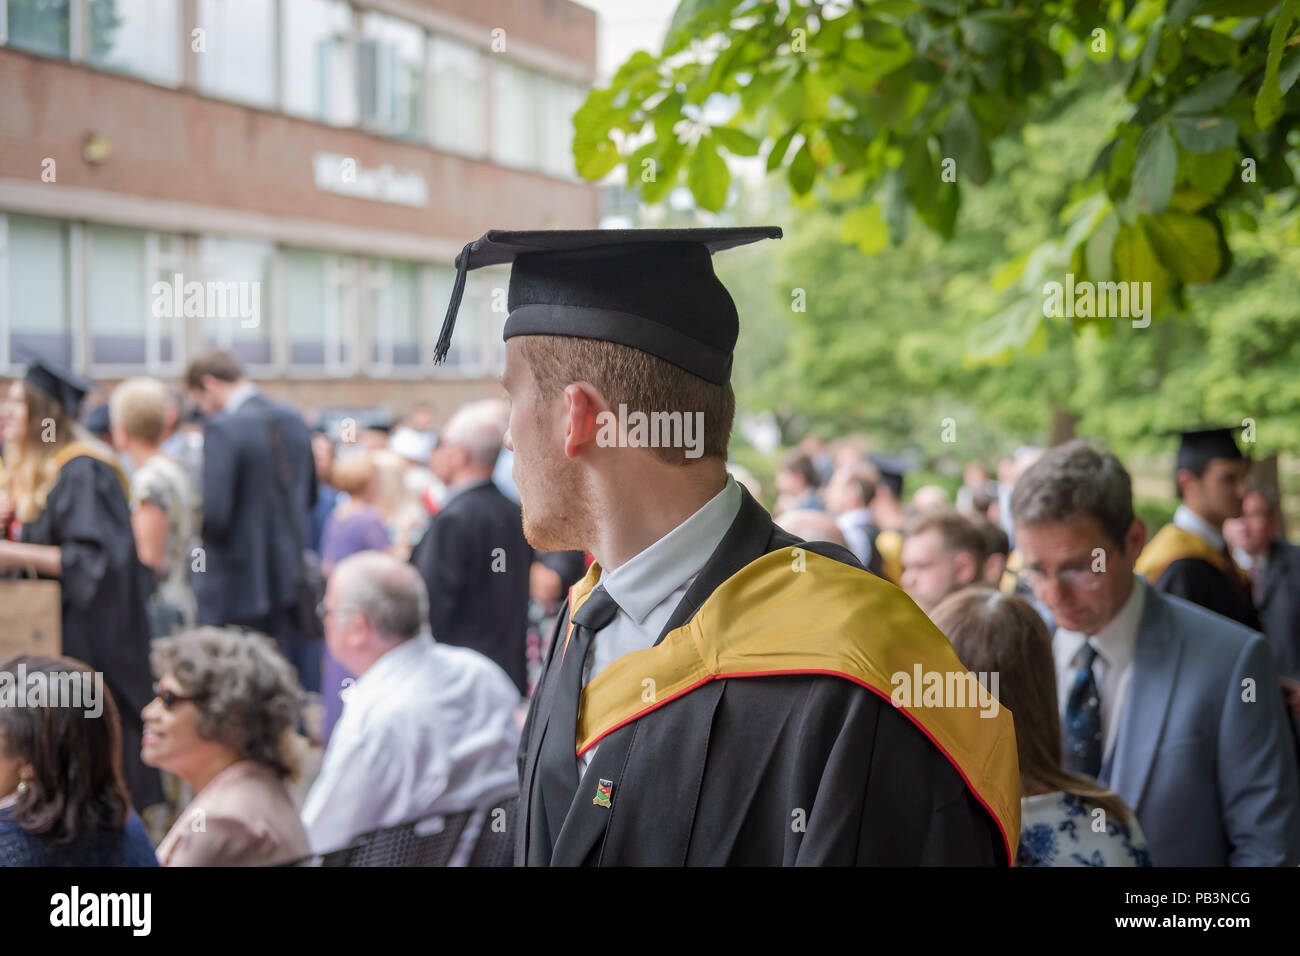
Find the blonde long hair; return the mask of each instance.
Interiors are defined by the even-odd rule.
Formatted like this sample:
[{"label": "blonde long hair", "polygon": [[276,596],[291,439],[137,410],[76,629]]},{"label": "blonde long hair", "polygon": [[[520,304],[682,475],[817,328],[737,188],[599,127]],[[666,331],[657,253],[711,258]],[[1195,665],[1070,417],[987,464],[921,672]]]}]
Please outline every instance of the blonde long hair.
[{"label": "blonde long hair", "polygon": [[1072,794],[1089,800],[1122,826],[1128,826],[1130,812],[1120,796],[1091,779],[1065,771],[1054,660],[1051,648],[1051,636],[1039,613],[1022,598],[985,587],[970,587],[944,598],[932,615],[933,622],[949,639],[963,665],[975,673],[999,673],[999,702],[1011,710],[1014,719],[1023,796],[1032,786]]},{"label": "blonde long hair", "polygon": [[22,384],[27,412],[25,430],[10,437],[6,450],[10,492],[14,504],[16,517],[25,524],[34,521],[44,509],[49,493],[57,482],[59,466],[56,457],[60,450],[75,441],[89,440],[91,436],[74,420],[57,400],[23,381]]}]

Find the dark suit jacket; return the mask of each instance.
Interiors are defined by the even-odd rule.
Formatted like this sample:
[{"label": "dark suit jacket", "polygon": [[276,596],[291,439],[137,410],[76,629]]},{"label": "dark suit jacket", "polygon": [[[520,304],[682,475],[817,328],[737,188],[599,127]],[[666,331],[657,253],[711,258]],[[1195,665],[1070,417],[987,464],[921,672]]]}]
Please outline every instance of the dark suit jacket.
[{"label": "dark suit jacket", "polygon": [[[1008,865],[1007,851],[995,819],[981,807],[959,773],[927,736],[884,698],[849,680],[819,674],[716,679],[636,718],[605,736],[583,776],[558,834],[548,833],[543,793],[536,780],[539,753],[553,704],[557,655],[569,615],[567,603],[558,618],[549,664],[532,701],[521,741],[516,863],[527,865]],[[768,552],[798,545],[855,567],[861,567],[848,550],[826,542],[804,543],[775,526],[767,512],[742,488],[742,505],[728,532],[675,609],[658,640],[685,623],[725,580]],[[597,783],[610,785],[620,802],[608,810],[593,801]],[[792,827],[792,810],[808,810],[806,830]]]},{"label": "dark suit jacket", "polygon": [[[315,501],[316,485],[309,430],[295,410],[255,394],[234,412],[214,414],[204,422],[203,488],[202,493],[204,570],[194,576],[200,623],[262,625],[272,612],[295,604],[301,575],[301,559],[295,543],[292,516],[297,513],[305,534],[310,527],[306,518]],[[270,437],[272,426],[279,432],[282,450],[278,452]],[[279,480],[282,471],[290,490],[286,497]]]},{"label": "dark suit jacket", "polygon": [[433,519],[412,554],[411,563],[421,572],[429,591],[430,622],[434,638],[440,642],[472,648],[489,657],[505,671],[523,695],[526,691],[526,639],[532,550],[523,535],[521,508],[510,500],[490,480],[474,484],[453,495]]},{"label": "dark suit jacket", "polygon": [[1282,542],[1274,542],[1270,547],[1258,606],[1258,610],[1264,632],[1278,661],[1280,672],[1284,675],[1300,679],[1300,547]]}]

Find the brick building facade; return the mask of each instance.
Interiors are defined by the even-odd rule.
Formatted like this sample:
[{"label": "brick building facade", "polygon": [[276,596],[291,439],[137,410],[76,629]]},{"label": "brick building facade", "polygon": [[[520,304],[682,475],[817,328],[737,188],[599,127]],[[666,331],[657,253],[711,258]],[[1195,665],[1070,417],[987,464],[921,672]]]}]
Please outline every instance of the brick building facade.
[{"label": "brick building facade", "polygon": [[504,273],[487,269],[471,276],[455,348],[446,366],[432,366],[432,350],[452,280],[451,261],[464,243],[490,228],[593,228],[599,220],[599,193],[572,175],[570,119],[596,71],[596,15],[566,0],[66,0],[0,0],[0,90],[0,376],[17,371],[23,346],[68,363],[106,384],[135,373],[175,378],[190,354],[215,344],[235,348],[264,387],[308,409],[382,407],[398,415],[415,402],[430,402],[441,418],[463,400],[498,392]]}]

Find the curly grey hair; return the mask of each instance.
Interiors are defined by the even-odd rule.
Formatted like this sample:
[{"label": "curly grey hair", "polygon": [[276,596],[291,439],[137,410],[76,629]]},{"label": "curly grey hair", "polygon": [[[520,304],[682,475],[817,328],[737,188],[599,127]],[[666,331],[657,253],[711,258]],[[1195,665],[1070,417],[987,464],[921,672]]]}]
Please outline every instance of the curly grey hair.
[{"label": "curly grey hair", "polygon": [[273,769],[282,779],[294,776],[297,769],[288,743],[299,718],[301,689],[291,664],[279,653],[273,641],[259,634],[242,633],[230,628],[200,627],[153,641],[150,664],[157,679],[170,673],[199,709],[197,729],[202,739],[216,741],[243,757]]}]

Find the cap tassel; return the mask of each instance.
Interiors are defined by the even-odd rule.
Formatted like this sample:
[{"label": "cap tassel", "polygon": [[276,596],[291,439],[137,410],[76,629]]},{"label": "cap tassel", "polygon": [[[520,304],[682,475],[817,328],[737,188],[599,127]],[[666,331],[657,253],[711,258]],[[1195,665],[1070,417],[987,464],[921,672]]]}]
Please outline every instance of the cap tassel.
[{"label": "cap tassel", "polygon": [[443,364],[451,346],[451,340],[464,290],[469,269],[470,250],[473,243],[468,243],[456,260],[457,272],[447,312],[435,347],[434,364]]}]

